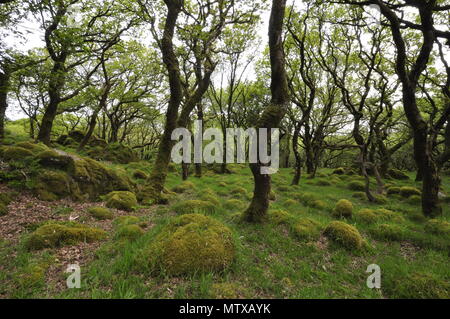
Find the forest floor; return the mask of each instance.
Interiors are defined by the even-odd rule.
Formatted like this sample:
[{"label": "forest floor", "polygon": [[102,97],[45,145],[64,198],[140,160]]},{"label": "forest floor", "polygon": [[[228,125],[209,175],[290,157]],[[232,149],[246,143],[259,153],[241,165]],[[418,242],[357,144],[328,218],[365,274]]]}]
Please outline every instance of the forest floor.
[{"label": "forest floor", "polygon": [[[239,216],[247,206],[252,193],[253,179],[249,168],[244,165],[232,165],[232,174],[220,175],[208,170],[202,178],[189,177],[189,184],[171,198],[169,205],[138,206],[132,213],[113,209],[114,217],[132,215],[138,217],[145,233],[136,240],[117,240],[113,220],[96,220],[86,210],[92,206],[104,206],[106,203],[76,202],[67,199],[49,202],[39,200],[27,191],[21,191],[8,207],[9,213],[0,217],[0,298],[434,298],[450,298],[450,265],[449,260],[450,234],[445,227],[439,233],[429,231],[427,220],[421,216],[420,202],[397,195],[389,195],[384,203],[372,204],[350,185],[362,180],[358,175],[332,175],[332,170],[322,169],[314,179],[302,178],[299,186],[290,186],[293,169],[282,169],[272,177],[274,196],[270,206],[271,218],[264,224],[241,223]],[[236,256],[231,267],[220,273],[203,273],[175,276],[149,274],[136,268],[134,262],[144,247],[153,241],[161,228],[177,216],[175,206],[187,200],[203,198],[205,193],[219,201],[208,214],[230,228],[236,245]],[[24,239],[42,223],[49,220],[77,222],[105,230],[108,235],[104,241],[32,251],[26,249]],[[349,199],[353,205],[353,216],[345,221],[357,228],[367,244],[363,250],[351,250],[330,241],[322,231],[334,219],[330,213],[340,199]],[[315,221],[321,231],[314,237],[305,240],[296,236],[295,225],[306,218]],[[363,209],[377,210],[382,208],[390,210],[400,217],[389,220],[368,221],[357,214]],[[67,268],[68,264],[79,264],[81,271],[81,289],[66,288]],[[369,275],[366,271],[370,264],[379,265],[381,270],[381,289],[369,289],[366,282]],[[108,165],[126,170],[131,175],[136,168],[149,173],[151,166],[147,162],[141,162],[125,165]],[[420,184],[415,182],[411,172],[409,180],[388,180],[389,186],[411,186],[420,188]],[[183,183],[178,172],[170,172],[166,185],[169,190]],[[450,220],[450,206],[448,200],[444,204],[444,215],[438,219],[444,227]],[[450,176],[443,179],[443,191],[450,195]],[[0,185],[0,191],[5,192],[9,190],[6,185]],[[372,188],[376,186],[373,179]]]}]

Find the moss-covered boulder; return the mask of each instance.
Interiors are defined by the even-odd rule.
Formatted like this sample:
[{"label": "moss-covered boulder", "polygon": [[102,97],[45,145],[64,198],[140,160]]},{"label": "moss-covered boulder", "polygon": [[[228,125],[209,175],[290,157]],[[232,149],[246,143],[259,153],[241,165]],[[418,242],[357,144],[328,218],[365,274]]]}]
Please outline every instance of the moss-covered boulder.
[{"label": "moss-covered boulder", "polygon": [[155,239],[150,246],[146,255],[148,259],[151,269],[165,273],[173,276],[200,272],[221,271],[229,267],[233,262],[235,255],[235,246],[231,231],[221,223],[210,217],[199,214],[188,214],[177,217],[161,230],[160,234]]},{"label": "moss-covered boulder", "polygon": [[310,218],[304,218],[295,223],[295,224],[292,228],[292,230],[295,236],[296,237],[301,240],[304,241],[314,240],[318,239],[321,233],[322,227],[320,223]]},{"label": "moss-covered boulder", "polygon": [[137,200],[135,194],[131,192],[127,191],[115,191],[110,193],[105,196],[106,204],[107,207],[111,208],[115,208],[121,210],[129,211],[133,211],[137,205]]},{"label": "moss-covered boulder", "polygon": [[332,212],[332,216],[336,218],[350,218],[352,217],[353,209],[353,204],[349,201],[345,199],[340,199],[336,204]]},{"label": "moss-covered boulder", "polygon": [[95,218],[99,220],[106,220],[111,219],[113,218],[113,214],[108,208],[102,207],[91,207],[88,209],[88,213]]},{"label": "moss-covered boulder", "polygon": [[38,154],[49,149],[47,146],[41,143],[25,142],[20,142],[15,145],[18,147],[24,148],[31,151],[32,153],[37,154]]},{"label": "moss-covered boulder", "polygon": [[344,248],[352,250],[355,249],[357,250],[363,247],[365,242],[359,232],[355,227],[343,222],[339,221],[333,221],[326,227],[324,231],[324,235],[334,242],[344,247]]},{"label": "moss-covered boulder", "polygon": [[46,201],[52,201],[71,196],[78,199],[80,195],[78,187],[69,176],[65,172],[52,170],[41,170],[37,178],[37,183],[35,187],[35,191],[40,199]]},{"label": "moss-covered boulder", "polygon": [[365,183],[361,181],[353,180],[355,181],[351,181],[348,185],[348,187],[350,190],[357,191],[364,191],[365,189]]},{"label": "moss-covered boulder", "polygon": [[187,201],[182,201],[177,203],[172,206],[172,210],[179,214],[192,214],[196,213],[205,214],[210,214],[214,213],[216,209],[216,205],[213,203],[207,201],[201,200],[185,200]]},{"label": "moss-covered boulder", "polygon": [[74,164],[74,160],[69,156],[60,155],[56,151],[49,149],[39,153],[36,157],[40,165],[47,168],[51,168],[60,169],[66,171],[68,171],[73,168]]},{"label": "moss-covered boulder", "polygon": [[405,186],[400,188],[400,195],[403,197],[408,198],[415,195],[417,196],[421,196],[422,192],[418,189],[414,187],[411,187]]},{"label": "moss-covered boulder", "polygon": [[8,146],[10,147],[5,147],[2,152],[2,158],[6,161],[19,161],[23,160],[27,158],[30,158],[34,156],[33,152],[27,149],[21,147],[13,146]]},{"label": "moss-covered boulder", "polygon": [[25,241],[25,246],[30,250],[37,250],[45,248],[50,248],[71,245],[81,242],[91,242],[101,240],[106,237],[106,232],[100,229],[90,227],[73,222],[58,223],[54,222],[49,222],[36,229]]}]

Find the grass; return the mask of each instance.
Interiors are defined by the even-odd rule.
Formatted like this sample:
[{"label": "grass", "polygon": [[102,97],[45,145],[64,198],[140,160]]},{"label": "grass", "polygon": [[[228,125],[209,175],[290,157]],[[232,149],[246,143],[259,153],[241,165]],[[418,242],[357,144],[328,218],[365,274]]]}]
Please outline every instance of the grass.
[{"label": "grass", "polygon": [[[414,285],[409,276],[413,273],[428,273],[439,283],[450,283],[450,271],[448,255],[450,238],[425,232],[426,220],[420,216],[420,206],[397,195],[389,195],[386,204],[373,204],[365,200],[352,197],[353,191],[348,188],[348,180],[357,179],[356,175],[329,185],[302,178],[299,186],[290,186],[292,169],[282,169],[273,178],[273,188],[277,200],[271,202],[270,210],[284,210],[292,216],[288,223],[256,225],[241,223],[237,217],[245,208],[224,205],[227,201],[237,198],[235,193],[237,186],[241,189],[238,194],[252,193],[253,181],[249,168],[244,165],[231,165],[235,174],[219,175],[208,175],[201,178],[192,177],[188,180],[194,184],[196,190],[176,194],[168,206],[140,207],[147,212],[138,216],[140,221],[154,226],[148,228],[144,235],[132,241],[118,240],[112,235],[95,253],[96,258],[81,267],[81,289],[59,289],[46,271],[42,282],[29,286],[19,285],[13,274],[26,270],[28,265],[38,263],[55,252],[51,249],[34,253],[26,252],[21,243],[12,246],[4,240],[0,246],[0,259],[6,262],[0,268],[0,296],[26,298],[209,298],[222,293],[215,291],[220,287],[236,288],[237,297],[251,298],[403,298],[406,291],[416,291],[407,285]],[[162,273],[151,274],[137,262],[145,249],[163,227],[176,215],[172,206],[187,200],[201,200],[202,194],[207,192],[219,200],[219,204],[207,214],[231,228],[237,247],[236,259],[231,268],[219,273],[200,273],[188,276],[168,277]],[[291,228],[301,218],[311,218],[324,227],[334,219],[331,214],[332,209],[341,198],[352,202],[354,212],[367,208],[371,209],[386,208],[404,217],[403,222],[383,221],[373,224],[358,222],[356,218],[347,218],[346,222],[356,227],[367,242],[367,247],[360,251],[350,251],[327,240],[324,236],[308,241],[298,240]],[[371,264],[379,264],[382,274],[381,290],[366,288],[367,268]],[[301,193],[315,194],[326,205],[314,206],[297,200]],[[393,239],[389,236],[381,236],[377,230],[380,224],[393,225],[401,234]],[[181,176],[176,172],[169,174],[166,186],[170,190],[181,183]],[[148,173],[150,167],[141,163],[115,166],[125,168],[130,176],[137,167]],[[412,179],[404,181],[388,181],[394,186],[421,187]],[[446,193],[450,193],[450,177],[444,177],[443,186]],[[450,207],[446,204],[442,219],[450,222]],[[64,281],[63,266],[56,263],[60,270],[59,281]],[[324,176],[331,174],[332,169],[324,169],[319,172]],[[58,207],[53,213],[66,214],[66,209]],[[246,205],[250,202],[245,195],[239,198]],[[372,189],[377,185],[372,179]],[[403,283],[406,289],[399,288]]]}]

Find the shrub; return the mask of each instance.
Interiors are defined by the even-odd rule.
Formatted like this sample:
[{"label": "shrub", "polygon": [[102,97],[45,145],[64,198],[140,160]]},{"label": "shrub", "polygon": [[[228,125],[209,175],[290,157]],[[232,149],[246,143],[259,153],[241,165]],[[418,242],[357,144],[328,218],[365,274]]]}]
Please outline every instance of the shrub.
[{"label": "shrub", "polygon": [[106,198],[106,206],[110,208],[115,208],[121,210],[129,211],[133,211],[134,209],[137,205],[137,200],[135,194],[131,192],[127,191],[115,191],[106,195],[105,200]]},{"label": "shrub", "polygon": [[113,217],[113,216],[112,212],[108,209],[104,207],[91,207],[88,209],[88,213],[98,220],[103,220],[112,219]]},{"label": "shrub", "polygon": [[348,188],[351,190],[356,191],[364,191],[365,189],[365,183],[361,181],[352,181],[348,184]]},{"label": "shrub", "polygon": [[355,249],[357,250],[362,248],[364,244],[364,241],[359,232],[356,228],[346,223],[338,221],[333,221],[325,228],[324,235],[326,236],[331,240],[342,246],[347,249]]},{"label": "shrub", "polygon": [[49,248],[58,247],[66,245],[72,245],[82,241],[91,242],[101,240],[106,237],[106,232],[100,229],[90,227],[80,224],[72,222],[60,223],[49,222],[36,229],[25,242],[26,247],[31,250],[37,250],[45,248]]},{"label": "shrub", "polygon": [[145,180],[149,177],[148,176],[144,171],[140,170],[135,170],[133,174],[133,177],[137,179],[141,179]]},{"label": "shrub", "polygon": [[391,178],[399,180],[408,180],[409,178],[409,176],[403,172],[399,170],[395,169],[389,169],[387,173]]},{"label": "shrub", "polygon": [[332,214],[333,217],[340,218],[344,217],[345,218],[352,218],[353,206],[351,202],[345,199],[340,199],[337,203],[334,208]]},{"label": "shrub", "polygon": [[321,224],[316,221],[310,218],[305,218],[300,220],[294,225],[292,229],[294,234],[298,239],[307,241],[310,240],[314,240],[318,238],[319,238],[321,231]]},{"label": "shrub", "polygon": [[173,209],[176,213],[183,214],[191,214],[195,213],[210,214],[214,213],[216,209],[216,205],[213,204],[213,203],[201,200],[185,200],[187,201],[182,201],[177,203],[172,206],[172,211]]},{"label": "shrub", "polygon": [[139,225],[135,224],[128,224],[120,227],[119,228],[116,235],[116,238],[120,239],[131,240],[129,241],[135,240],[140,237],[144,234],[144,231]]},{"label": "shrub", "polygon": [[173,276],[187,274],[193,274],[197,272],[221,271],[230,266],[234,259],[235,255],[235,246],[233,240],[231,231],[221,223],[210,217],[198,214],[187,214],[176,218],[163,228],[147,250],[146,261],[154,271],[162,271],[167,274]]},{"label": "shrub", "polygon": [[400,188],[400,195],[403,197],[408,198],[414,195],[419,196],[421,196],[421,191],[418,189],[414,187],[411,187],[405,186]]},{"label": "shrub", "polygon": [[418,272],[414,272],[401,276],[397,276],[391,281],[387,281],[383,287],[386,294],[391,298],[408,299],[450,299],[450,284],[446,281],[442,280],[431,274]]}]

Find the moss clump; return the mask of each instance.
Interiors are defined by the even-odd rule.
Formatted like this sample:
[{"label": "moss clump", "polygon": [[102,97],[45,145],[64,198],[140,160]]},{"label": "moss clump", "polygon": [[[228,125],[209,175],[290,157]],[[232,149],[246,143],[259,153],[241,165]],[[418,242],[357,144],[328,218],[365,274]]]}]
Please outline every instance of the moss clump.
[{"label": "moss clump", "polygon": [[348,189],[355,191],[364,191],[365,189],[365,183],[361,181],[351,181],[348,185]]},{"label": "moss clump", "polygon": [[317,179],[316,185],[319,186],[330,186],[333,184],[329,181],[324,179],[319,179],[318,181]]},{"label": "moss clump", "polygon": [[133,177],[137,179],[141,179],[146,180],[148,177],[147,173],[143,172],[145,171],[139,170],[135,170],[133,174]]},{"label": "moss clump", "polygon": [[333,221],[325,228],[324,234],[330,239],[340,245],[350,250],[355,249],[357,250],[362,248],[364,244],[364,241],[358,230],[354,227],[346,223],[338,221]]},{"label": "moss clump", "polygon": [[206,194],[201,194],[199,197],[200,200],[208,202],[215,205],[215,206],[219,206],[220,204],[220,202],[216,196],[208,193],[204,193]]},{"label": "moss clump", "polygon": [[100,229],[90,227],[80,224],[72,222],[66,223],[55,223],[51,222],[43,225],[36,229],[25,242],[25,246],[30,250],[37,250],[45,248],[50,248],[76,244],[79,242],[91,242],[101,240],[106,237],[106,232]]},{"label": "moss clump", "polygon": [[339,168],[335,169],[332,173],[333,174],[340,175],[344,175],[345,173],[345,169],[343,168]]},{"label": "moss clump", "polygon": [[88,209],[88,213],[98,220],[106,220],[114,218],[112,212],[108,209],[104,207],[91,207]]},{"label": "moss clump", "polygon": [[135,194],[131,192],[127,191],[115,191],[106,195],[105,200],[106,198],[106,206],[110,208],[115,208],[121,210],[129,211],[133,211],[134,209],[137,205],[137,200]]},{"label": "moss clump", "polygon": [[401,188],[399,187],[391,186],[393,187],[388,187],[387,190],[387,194],[389,195],[393,195],[393,194],[397,195],[400,194]]},{"label": "moss clump", "polygon": [[365,192],[356,192],[352,194],[352,198],[356,198],[362,200],[367,200],[367,194],[366,196]]},{"label": "moss clump", "polygon": [[438,235],[450,235],[450,222],[438,219],[430,219],[425,226],[425,230],[429,233],[430,233]]},{"label": "moss clump", "polygon": [[389,201],[388,200],[384,195],[376,194],[375,194],[373,195],[374,199],[374,203],[379,204],[385,204]]},{"label": "moss clump", "polygon": [[224,208],[227,209],[231,209],[229,210],[236,209],[242,209],[244,208],[246,204],[242,201],[237,199],[229,199],[231,200],[226,200],[223,205]]},{"label": "moss clump", "polygon": [[27,149],[20,147],[15,146],[11,146],[9,147],[5,147],[5,149],[3,149],[2,156],[4,160],[9,161],[20,161],[27,158],[32,157],[34,156],[33,152]]},{"label": "moss clump", "polygon": [[296,205],[299,203],[295,200],[293,199],[289,199],[285,201],[283,205],[287,207],[291,207]]},{"label": "moss clump", "polygon": [[173,276],[200,272],[221,271],[229,267],[233,261],[235,256],[235,246],[233,240],[231,231],[221,223],[210,217],[199,214],[188,214],[177,217],[161,230],[161,232],[152,243],[147,252],[147,260],[153,270],[160,271]]},{"label": "moss clump", "polygon": [[298,239],[307,241],[316,239],[320,236],[322,228],[321,224],[314,220],[310,218],[304,218],[299,221],[293,226],[292,230],[294,234]]},{"label": "moss clump", "polygon": [[353,209],[353,204],[349,201],[345,199],[340,199],[336,204],[332,212],[332,216],[336,218],[350,218],[352,217]]},{"label": "moss clump", "polygon": [[371,209],[363,209],[359,211],[358,211],[355,215],[356,220],[358,220],[364,223],[370,224],[382,221],[387,221],[404,222],[404,218],[400,215],[399,214],[389,210],[385,209],[379,209],[375,210]]},{"label": "moss clump", "polygon": [[442,280],[431,274],[418,272],[414,272],[403,276],[396,276],[393,280],[387,282],[383,289],[389,297],[401,299],[450,299],[450,285],[448,281]]},{"label": "moss clump", "polygon": [[9,211],[8,210],[7,205],[3,204],[5,203],[0,202],[0,216],[4,216],[8,214]]},{"label": "moss clump", "polygon": [[288,192],[292,190],[292,188],[286,185],[281,185],[277,187],[277,190],[281,192]]},{"label": "moss clump", "polygon": [[369,230],[370,234],[375,238],[380,240],[395,241],[399,241],[403,239],[404,237],[404,229],[397,225],[387,224],[381,224],[373,227]]},{"label": "moss clump", "polygon": [[387,173],[392,179],[403,180],[408,180],[409,178],[409,176],[405,173],[399,170],[395,169],[389,169]]},{"label": "moss clump", "polygon": [[323,210],[327,209],[327,203],[321,200],[314,200],[310,202],[308,204],[309,208],[310,207],[318,209]]},{"label": "moss clump", "polygon": [[178,185],[177,185],[171,189],[173,192],[178,193],[183,193],[190,190],[195,190],[195,185],[191,182],[184,182]]},{"label": "moss clump", "polygon": [[115,226],[119,227],[127,225],[138,224],[140,221],[138,217],[134,216],[121,216],[117,218],[113,222]]},{"label": "moss clump", "polygon": [[400,195],[403,197],[408,198],[414,195],[419,196],[422,194],[420,190],[414,187],[411,187],[405,186],[400,188]]},{"label": "moss clump", "polygon": [[45,275],[47,268],[46,266],[35,264],[30,264],[25,267],[18,272],[14,276],[14,281],[22,288],[31,288],[38,287],[43,285],[45,281]]},{"label": "moss clump", "polygon": [[5,205],[9,205],[13,200],[12,195],[8,193],[0,193],[0,203]]},{"label": "moss clump", "polygon": [[214,213],[216,209],[216,205],[213,204],[213,203],[201,200],[185,200],[187,201],[182,201],[177,203],[172,206],[172,211],[173,209],[176,213],[183,214],[192,214],[197,213],[206,214],[210,214]]},{"label": "moss clump", "polygon": [[311,202],[318,200],[318,199],[315,194],[307,192],[303,193],[301,193],[297,194],[297,198],[303,205],[307,205]]},{"label": "moss clump", "polygon": [[116,238],[120,239],[131,240],[129,241],[135,240],[140,237],[144,234],[144,231],[139,225],[135,224],[128,224],[122,226],[118,228],[116,236]]},{"label": "moss clump", "polygon": [[279,225],[280,224],[288,224],[293,220],[293,216],[287,212],[283,210],[270,210],[268,214],[269,220],[271,223]]},{"label": "moss clump", "polygon": [[238,196],[236,197],[243,196],[243,197],[247,196],[247,190],[245,188],[241,187],[236,187],[230,190],[230,194],[233,195]]},{"label": "moss clump", "polygon": [[421,196],[417,195],[413,195],[408,198],[407,203],[411,205],[415,205],[416,206],[421,204],[422,200]]},{"label": "moss clump", "polygon": [[24,142],[20,142],[15,145],[18,147],[24,148],[28,150],[29,150],[35,154],[37,154],[46,150],[48,150],[48,147],[45,145],[41,143]]},{"label": "moss clump", "polygon": [[213,284],[211,288],[211,292],[212,298],[217,299],[235,299],[239,298],[239,288],[236,284],[230,283],[219,283],[217,284]]}]

